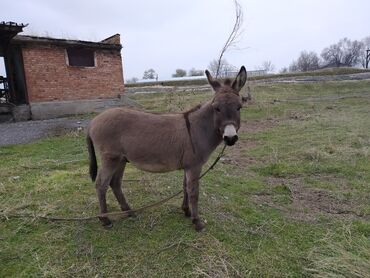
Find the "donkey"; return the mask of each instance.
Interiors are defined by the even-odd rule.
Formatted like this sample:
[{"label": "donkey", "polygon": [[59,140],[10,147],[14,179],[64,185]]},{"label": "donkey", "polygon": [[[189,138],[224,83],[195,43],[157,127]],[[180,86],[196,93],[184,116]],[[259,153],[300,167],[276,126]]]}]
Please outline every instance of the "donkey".
[{"label": "donkey", "polygon": [[[87,130],[87,141],[90,163],[90,175],[92,180],[96,182],[96,188],[101,214],[107,213],[106,194],[107,190],[110,186],[123,212],[131,210],[125,198],[121,188],[122,179],[126,163],[130,162],[139,169],[151,172],[165,172],[184,169],[182,209],[186,217],[190,217],[197,231],[201,231],[205,225],[198,214],[199,177],[203,166],[211,154],[223,140],[226,145],[233,146],[238,139],[237,131],[240,127],[240,111],[242,104],[239,92],[246,83],[247,75],[246,69],[243,65],[234,81],[228,79],[222,83],[214,79],[207,69],[205,72],[209,83],[215,93],[213,99],[184,113],[174,113],[156,114],[125,108],[115,108],[109,109],[95,117],[90,123]],[[100,217],[103,226],[107,228],[112,227],[112,223],[108,217]],[[95,150],[101,155],[101,167],[98,172]]]}]

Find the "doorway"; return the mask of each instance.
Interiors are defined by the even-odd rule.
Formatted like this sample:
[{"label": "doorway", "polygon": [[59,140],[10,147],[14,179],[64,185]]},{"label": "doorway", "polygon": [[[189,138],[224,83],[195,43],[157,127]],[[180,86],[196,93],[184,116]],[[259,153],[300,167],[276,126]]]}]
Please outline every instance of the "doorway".
[{"label": "doorway", "polygon": [[4,57],[0,57],[0,104],[9,102],[10,97],[9,92],[9,88],[6,73],[6,71]]}]

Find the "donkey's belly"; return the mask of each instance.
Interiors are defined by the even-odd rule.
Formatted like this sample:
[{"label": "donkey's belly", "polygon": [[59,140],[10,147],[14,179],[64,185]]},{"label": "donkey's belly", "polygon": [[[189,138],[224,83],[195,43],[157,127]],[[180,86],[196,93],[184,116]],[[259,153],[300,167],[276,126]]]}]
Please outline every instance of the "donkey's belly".
[{"label": "donkey's belly", "polygon": [[147,135],[146,129],[142,128],[140,133],[136,134],[136,136],[129,136],[128,134],[122,138],[123,154],[133,165],[142,170],[153,172],[167,172],[176,170],[181,168],[183,156],[183,147],[182,138],[178,139],[175,135],[168,132],[159,132],[156,130]]},{"label": "donkey's belly", "polygon": [[152,163],[154,164],[149,163],[133,161],[130,161],[134,166],[141,170],[147,171],[149,172],[160,173],[172,171],[180,169],[181,167],[175,164],[171,165],[172,164],[156,163]]}]

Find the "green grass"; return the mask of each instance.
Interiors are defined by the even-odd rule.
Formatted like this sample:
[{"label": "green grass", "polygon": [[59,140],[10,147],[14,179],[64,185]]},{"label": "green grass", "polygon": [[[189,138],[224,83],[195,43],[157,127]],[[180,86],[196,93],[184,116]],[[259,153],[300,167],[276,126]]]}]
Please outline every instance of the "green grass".
[{"label": "green grass", "polygon": [[[368,119],[370,112],[370,81],[343,81],[302,84],[250,84],[254,101],[242,109],[243,131],[236,146],[226,149],[226,159],[201,181],[200,198],[200,214],[207,222],[206,232],[197,233],[181,211],[181,198],[177,198],[156,209],[146,211],[132,219],[115,219],[112,230],[104,230],[97,221],[77,222],[49,222],[42,220],[5,217],[19,213],[32,213],[55,216],[83,216],[97,214],[98,206],[94,186],[88,177],[88,161],[83,133],[72,133],[23,145],[0,147],[0,277],[64,277],[68,276],[85,277],[309,277],[365,277],[369,274],[370,244],[370,186],[370,127]],[[182,173],[152,174],[142,172],[129,165],[124,179],[137,180],[124,182],[124,191],[129,203],[136,208],[168,196],[182,188]],[[146,110],[163,112],[185,110],[210,98],[212,93],[197,92],[177,94],[140,94],[133,96]],[[109,190],[108,197],[109,211],[118,210],[117,203]]]}]

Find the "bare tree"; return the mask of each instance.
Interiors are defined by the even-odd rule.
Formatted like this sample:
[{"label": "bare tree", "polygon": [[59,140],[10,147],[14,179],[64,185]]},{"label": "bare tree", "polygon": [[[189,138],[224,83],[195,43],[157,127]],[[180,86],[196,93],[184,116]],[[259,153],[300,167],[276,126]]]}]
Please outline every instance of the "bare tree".
[{"label": "bare tree", "polygon": [[319,68],[319,59],[318,55],[314,52],[312,51],[308,52],[306,51],[302,51],[297,61],[297,64],[298,70],[303,71],[308,71],[315,70]]},{"label": "bare tree", "polygon": [[172,77],[182,77],[186,76],[187,73],[186,70],[180,69],[176,69],[176,70],[175,74],[172,74]]},{"label": "bare tree", "polygon": [[215,59],[211,61],[208,67],[208,68],[213,75],[217,75],[218,73],[218,77],[227,77],[231,75],[232,73],[236,73],[237,69],[236,67],[228,63],[226,59],[217,60]]},{"label": "bare tree", "polygon": [[188,76],[203,76],[204,74],[203,70],[196,70],[195,68],[191,68],[188,73]]},{"label": "bare tree", "polygon": [[269,73],[273,72],[275,69],[275,67],[270,60],[265,60],[267,61],[263,61],[261,65],[256,67],[257,70],[264,70]]},{"label": "bare tree", "polygon": [[299,71],[298,65],[297,61],[293,60],[291,64],[289,66],[289,72],[295,72]]},{"label": "bare tree", "polygon": [[345,44],[344,45],[344,64],[352,66],[355,66],[359,64],[360,60],[361,51],[363,47],[363,43],[359,41],[355,40],[351,42],[350,40],[346,40]]},{"label": "bare tree", "polygon": [[312,51],[308,52],[303,50],[297,60],[293,60],[289,67],[289,71],[292,72],[302,71],[303,72],[313,70],[315,70],[319,68],[319,63],[320,59],[316,53]]},{"label": "bare tree", "polygon": [[349,66],[353,66],[358,65],[360,61],[361,49],[363,49],[363,43],[356,40],[352,41],[347,38],[343,38],[337,43],[329,46],[322,51],[321,55],[324,61],[328,64],[333,64],[337,66],[344,65]]},{"label": "bare tree", "polygon": [[333,44],[326,48],[324,48],[321,54],[321,56],[326,63],[329,64],[334,64],[338,66],[341,64],[343,54],[341,49],[339,45],[337,44]]},{"label": "bare tree", "polygon": [[137,77],[133,77],[131,78],[126,80],[126,83],[130,84],[135,83],[137,83],[138,79]]},{"label": "bare tree", "polygon": [[148,69],[150,70],[146,70],[143,75],[143,79],[156,79],[158,75],[157,74],[154,69]]},{"label": "bare tree", "polygon": [[279,73],[287,73],[288,72],[288,68],[286,67],[284,67],[280,69]]},{"label": "bare tree", "polygon": [[362,47],[360,57],[360,62],[363,67],[366,68],[366,62],[367,50],[370,50],[370,36],[368,36],[361,40],[362,44]]},{"label": "bare tree", "polygon": [[215,73],[215,78],[219,77],[222,67],[221,67],[224,54],[228,51],[227,50],[231,48],[236,46],[243,32],[242,28],[243,18],[243,13],[242,8],[238,1],[239,0],[234,0],[235,12],[235,21],[233,27],[233,28],[227,39],[220,52],[219,56],[217,60],[217,67]]}]

